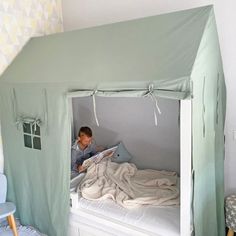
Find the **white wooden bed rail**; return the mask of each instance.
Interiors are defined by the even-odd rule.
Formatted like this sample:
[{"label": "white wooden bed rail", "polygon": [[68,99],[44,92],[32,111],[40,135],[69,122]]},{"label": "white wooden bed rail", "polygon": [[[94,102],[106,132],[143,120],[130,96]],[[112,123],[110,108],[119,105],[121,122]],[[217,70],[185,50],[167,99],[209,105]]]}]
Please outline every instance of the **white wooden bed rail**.
[{"label": "white wooden bed rail", "polygon": [[69,223],[68,236],[150,236],[158,236],[158,234],[155,234],[128,224],[122,223],[121,222],[99,214],[85,209],[78,209],[78,193],[72,191],[70,195],[71,197],[71,203],[70,216]]}]

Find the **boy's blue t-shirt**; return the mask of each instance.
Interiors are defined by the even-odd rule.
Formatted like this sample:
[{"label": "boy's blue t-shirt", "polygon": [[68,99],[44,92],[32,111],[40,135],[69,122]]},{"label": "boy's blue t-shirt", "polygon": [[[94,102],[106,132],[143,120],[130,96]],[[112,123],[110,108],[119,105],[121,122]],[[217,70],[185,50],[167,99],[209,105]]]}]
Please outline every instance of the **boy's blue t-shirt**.
[{"label": "boy's blue t-shirt", "polygon": [[79,166],[77,165],[82,165],[83,161],[89,158],[97,153],[96,148],[97,147],[93,144],[88,145],[84,150],[81,150],[77,141],[77,139],[72,146],[71,151],[71,170],[74,171],[78,171],[77,167]]}]

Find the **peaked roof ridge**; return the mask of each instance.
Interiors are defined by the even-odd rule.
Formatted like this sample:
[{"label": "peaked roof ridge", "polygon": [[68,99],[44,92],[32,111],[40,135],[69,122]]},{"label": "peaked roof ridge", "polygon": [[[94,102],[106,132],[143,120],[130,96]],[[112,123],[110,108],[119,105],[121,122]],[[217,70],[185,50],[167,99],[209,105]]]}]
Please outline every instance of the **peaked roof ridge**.
[{"label": "peaked roof ridge", "polygon": [[[210,20],[210,16],[213,14],[214,17],[214,12],[213,5],[209,5],[209,10],[208,14],[209,14],[207,19],[206,20],[205,26],[202,32],[202,35],[204,35],[208,26],[208,24]],[[203,37],[202,37],[199,43],[198,49],[194,60],[192,65],[191,74],[192,74],[193,69],[197,58],[199,53],[199,49],[200,50],[203,39]]]},{"label": "peaked roof ridge", "polygon": [[98,83],[102,86],[116,84],[123,84],[122,86],[129,86],[126,82],[130,82],[138,86],[142,87],[146,84],[152,82],[163,85],[164,80],[168,85],[180,83],[180,78],[185,78],[189,80],[193,66],[212,6],[201,7],[153,16],[88,28],[45,36],[31,39],[3,74],[1,79],[8,83],[70,83],[79,82],[83,85],[89,84],[94,86]]}]

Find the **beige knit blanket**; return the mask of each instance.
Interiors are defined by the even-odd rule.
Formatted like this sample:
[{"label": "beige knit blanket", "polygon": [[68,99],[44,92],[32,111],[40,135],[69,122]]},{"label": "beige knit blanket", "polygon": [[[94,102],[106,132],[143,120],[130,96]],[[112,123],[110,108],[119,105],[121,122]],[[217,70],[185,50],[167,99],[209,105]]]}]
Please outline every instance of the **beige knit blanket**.
[{"label": "beige knit blanket", "polygon": [[160,206],[175,205],[179,205],[179,190],[177,186],[176,187],[178,178],[175,172],[151,170],[152,169],[138,170],[134,164],[126,163],[118,164],[107,159],[97,164],[94,164],[89,167],[85,176],[80,185],[79,191],[80,190],[83,198],[90,200],[112,199],[119,204],[127,208],[131,208],[148,204]]}]

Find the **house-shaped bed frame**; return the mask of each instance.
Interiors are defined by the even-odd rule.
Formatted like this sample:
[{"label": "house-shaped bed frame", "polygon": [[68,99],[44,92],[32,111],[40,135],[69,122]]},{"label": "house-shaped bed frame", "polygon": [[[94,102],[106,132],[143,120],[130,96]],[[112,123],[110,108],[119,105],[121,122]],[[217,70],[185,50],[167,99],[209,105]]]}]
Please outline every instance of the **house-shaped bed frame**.
[{"label": "house-shaped bed frame", "polygon": [[204,7],[128,21],[41,37],[32,38],[2,75],[0,82],[0,103],[1,125],[4,155],[4,170],[9,182],[8,200],[15,202],[17,207],[17,213],[23,224],[33,225],[50,236],[66,236],[69,210],[69,193],[71,126],[70,101],[72,97],[83,96],[91,96],[134,97],[149,96],[155,99],[159,97],[180,100],[181,180],[181,236],[190,235],[193,230],[197,236],[208,235],[224,235],[224,137],[225,99],[225,84],[213,6]]}]

